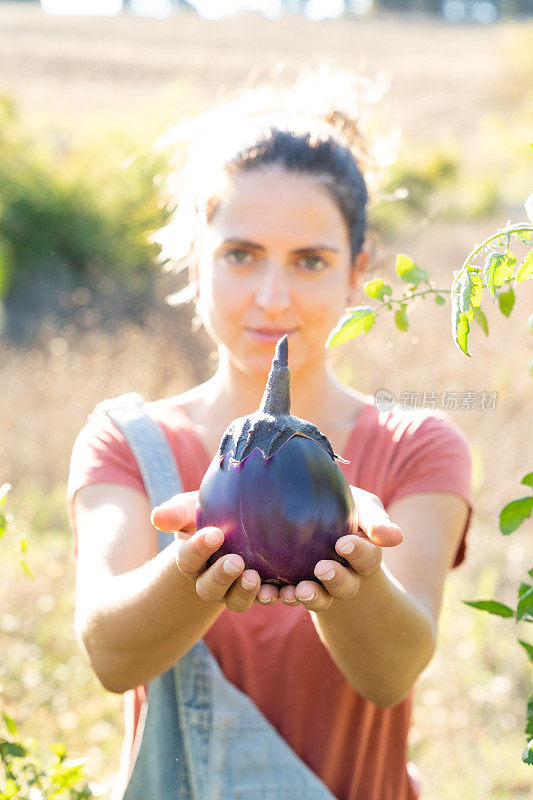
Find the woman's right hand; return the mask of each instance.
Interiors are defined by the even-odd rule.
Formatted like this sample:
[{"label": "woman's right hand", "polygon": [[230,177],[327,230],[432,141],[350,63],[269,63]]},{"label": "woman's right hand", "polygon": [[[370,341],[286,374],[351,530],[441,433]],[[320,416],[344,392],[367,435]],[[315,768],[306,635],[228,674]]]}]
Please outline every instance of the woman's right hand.
[{"label": "woman's right hand", "polygon": [[211,527],[195,530],[194,525],[197,491],[177,495],[154,509],[151,516],[152,524],[160,530],[174,532],[178,542],[177,565],[182,574],[195,584],[197,594],[207,602],[217,602],[224,603],[228,609],[239,613],[248,610],[256,601],[268,606],[278,599],[278,588],[269,584],[261,584],[260,577],[256,570],[247,569],[241,556],[237,554],[222,556],[207,568],[207,561],[220,547],[224,539],[223,533],[220,529]]}]

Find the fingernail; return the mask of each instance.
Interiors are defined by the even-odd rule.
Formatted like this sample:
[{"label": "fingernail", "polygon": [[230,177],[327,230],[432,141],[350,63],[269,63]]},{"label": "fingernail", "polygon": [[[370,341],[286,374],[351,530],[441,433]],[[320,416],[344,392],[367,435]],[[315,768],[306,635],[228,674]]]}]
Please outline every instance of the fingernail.
[{"label": "fingernail", "polygon": [[335,576],[335,571],[332,567],[329,571],[322,575],[320,573],[318,576],[321,581],[327,581],[333,579]]},{"label": "fingernail", "polygon": [[256,583],[251,581],[244,577],[243,577],[241,581],[242,585],[245,590],[250,590],[256,587]]},{"label": "fingernail", "polygon": [[308,602],[312,601],[315,597],[316,596],[316,592],[314,592],[308,596],[298,596],[298,599],[302,602]]},{"label": "fingernail", "polygon": [[265,598],[264,597],[260,597],[258,598],[261,603],[264,604],[268,604],[272,602],[275,599],[274,596],[269,596]]},{"label": "fingernail", "polygon": [[240,567],[235,565],[229,558],[226,558],[223,563],[223,570],[229,575],[235,575],[240,571]]},{"label": "fingernail", "polygon": [[218,532],[214,530],[210,530],[205,536],[205,541],[208,546],[213,546],[222,544],[222,537]]},{"label": "fingernail", "polygon": [[353,552],[355,548],[353,541],[349,541],[344,544],[338,548],[338,552],[344,555],[345,555],[349,554]]}]

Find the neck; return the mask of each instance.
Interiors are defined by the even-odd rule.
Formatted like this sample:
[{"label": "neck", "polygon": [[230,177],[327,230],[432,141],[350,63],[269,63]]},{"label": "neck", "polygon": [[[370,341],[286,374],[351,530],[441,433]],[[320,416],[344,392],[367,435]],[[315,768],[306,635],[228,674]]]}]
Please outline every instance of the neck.
[{"label": "neck", "polygon": [[[340,383],[327,363],[325,353],[322,358],[316,358],[306,363],[298,369],[294,369],[289,365],[291,372],[291,414],[316,423],[337,415],[340,402],[345,401],[353,402],[354,393],[347,387]],[[220,348],[218,369],[209,382],[210,386],[209,397],[211,406],[217,410],[217,417],[229,420],[248,414],[258,409],[266,384],[268,372],[251,374],[243,372],[229,357],[228,352]]]}]

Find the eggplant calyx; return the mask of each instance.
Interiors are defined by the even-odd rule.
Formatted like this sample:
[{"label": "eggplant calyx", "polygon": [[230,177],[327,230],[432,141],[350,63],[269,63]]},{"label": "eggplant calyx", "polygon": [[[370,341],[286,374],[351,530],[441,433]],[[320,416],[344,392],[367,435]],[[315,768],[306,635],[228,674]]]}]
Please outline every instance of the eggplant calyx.
[{"label": "eggplant calyx", "polygon": [[[315,428],[315,435],[310,435],[302,431],[286,430],[283,437],[280,436],[268,446],[264,447],[249,441],[244,443],[239,439],[235,440],[232,436],[228,438],[227,443],[225,436],[219,453],[221,466],[226,454],[231,453],[229,464],[231,466],[242,464],[246,460],[257,450],[262,454],[264,460],[268,460],[275,456],[288,441],[295,436],[299,436],[310,439],[320,446],[334,459],[346,464],[350,463],[333,451],[328,439]],[[222,445],[226,443],[226,449],[222,450]]]},{"label": "eggplant calyx", "polygon": [[227,454],[231,452],[230,464],[242,463],[256,448],[261,451],[265,460],[270,458],[276,453],[294,436],[298,435],[311,439],[328,452],[331,458],[345,463],[349,463],[335,453],[327,437],[314,424],[290,414],[290,373],[288,365],[288,336],[285,335],[278,340],[266,387],[258,410],[252,414],[235,419],[229,426],[223,435],[219,448],[220,464]]}]

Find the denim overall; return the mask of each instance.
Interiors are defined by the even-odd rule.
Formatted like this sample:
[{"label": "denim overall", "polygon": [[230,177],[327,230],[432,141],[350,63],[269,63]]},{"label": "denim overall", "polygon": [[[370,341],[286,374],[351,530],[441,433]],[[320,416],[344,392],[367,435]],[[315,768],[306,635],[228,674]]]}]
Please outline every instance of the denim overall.
[{"label": "denim overall", "polygon": [[[199,640],[171,669],[156,678],[149,684],[146,704],[141,715],[135,739],[135,762],[123,800],[335,800],[334,796],[317,776],[296,754],[249,698],[225,678],[216,660],[203,640]],[[145,411],[142,397],[135,392],[99,403],[94,413],[107,413],[122,431],[138,463],[146,490],[152,507],[183,491],[175,460],[162,430]],[[160,551],[175,539],[173,534],[158,531]]]}]

